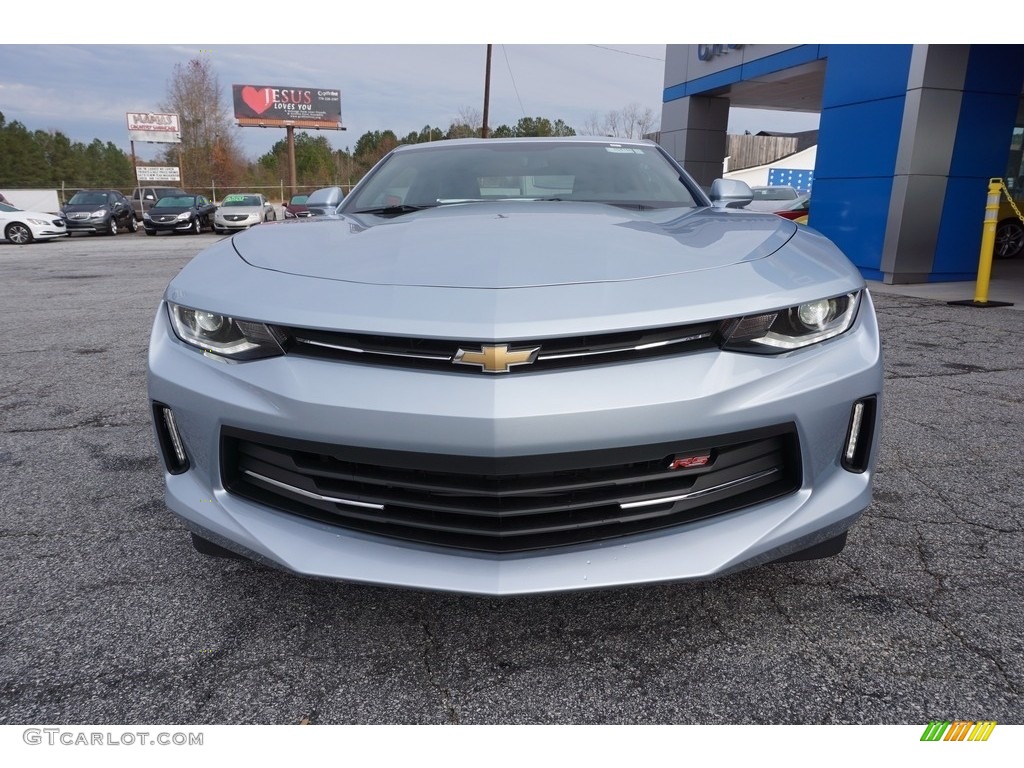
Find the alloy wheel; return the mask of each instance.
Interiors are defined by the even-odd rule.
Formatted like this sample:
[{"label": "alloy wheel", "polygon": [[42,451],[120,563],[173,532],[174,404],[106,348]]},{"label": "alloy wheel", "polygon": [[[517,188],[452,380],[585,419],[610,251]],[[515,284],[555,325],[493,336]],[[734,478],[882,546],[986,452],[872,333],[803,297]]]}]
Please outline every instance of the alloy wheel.
[{"label": "alloy wheel", "polygon": [[26,244],[31,242],[33,238],[31,231],[27,226],[19,222],[9,224],[5,232],[6,239],[15,244]]}]

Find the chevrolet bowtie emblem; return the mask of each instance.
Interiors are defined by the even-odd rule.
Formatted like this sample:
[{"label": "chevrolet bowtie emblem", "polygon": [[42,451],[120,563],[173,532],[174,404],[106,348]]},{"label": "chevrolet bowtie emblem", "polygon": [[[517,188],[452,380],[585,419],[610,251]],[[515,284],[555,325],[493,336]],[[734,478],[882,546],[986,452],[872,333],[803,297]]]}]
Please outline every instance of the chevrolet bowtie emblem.
[{"label": "chevrolet bowtie emblem", "polygon": [[510,350],[507,344],[483,345],[479,351],[459,348],[454,358],[453,362],[457,364],[480,366],[483,371],[490,373],[505,373],[510,371],[510,366],[529,364],[534,362],[541,347],[535,347]]}]

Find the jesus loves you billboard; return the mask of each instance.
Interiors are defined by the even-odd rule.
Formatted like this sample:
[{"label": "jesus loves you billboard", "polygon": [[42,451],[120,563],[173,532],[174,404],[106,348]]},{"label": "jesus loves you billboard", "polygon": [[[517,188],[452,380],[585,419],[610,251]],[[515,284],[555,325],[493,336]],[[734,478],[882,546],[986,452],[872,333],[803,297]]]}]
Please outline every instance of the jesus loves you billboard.
[{"label": "jesus loves you billboard", "polygon": [[341,128],[340,90],[328,89],[237,84],[232,86],[235,117],[241,125],[314,127],[319,128]]}]

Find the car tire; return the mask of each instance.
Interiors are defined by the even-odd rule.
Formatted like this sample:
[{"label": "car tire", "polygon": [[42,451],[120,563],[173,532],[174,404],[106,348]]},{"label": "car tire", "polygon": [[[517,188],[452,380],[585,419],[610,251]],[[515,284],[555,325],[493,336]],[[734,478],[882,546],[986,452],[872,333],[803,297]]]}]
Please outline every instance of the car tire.
[{"label": "car tire", "polygon": [[842,552],[847,542],[847,531],[842,534],[805,549],[798,551],[779,559],[773,562],[782,563],[821,559],[835,556]]},{"label": "car tire", "polygon": [[194,549],[205,556],[240,560],[247,560],[247,558],[197,535],[192,532],[191,536]]},{"label": "car tire", "polygon": [[10,242],[20,245],[31,243],[34,239],[30,228],[26,225],[20,222],[12,222],[5,228],[5,238]]},{"label": "car tire", "polygon": [[145,231],[147,236],[155,236],[156,234],[155,230],[151,230],[147,229]]},{"label": "car tire", "polygon": [[198,217],[193,220],[193,223],[190,232],[191,234],[198,235],[202,232],[202,226],[199,218]]},{"label": "car tire", "polygon": [[1010,219],[1002,222],[997,226],[993,254],[995,258],[1000,259],[1014,258],[1021,254],[1024,249],[1024,223],[1016,219]]},{"label": "car tire", "polygon": [[107,234],[111,236],[116,236],[120,232],[118,225],[116,216],[112,215],[110,219],[108,227]]},{"label": "car tire", "polygon": [[132,233],[137,232],[138,227],[138,223],[135,218],[133,214],[128,217],[128,231]]}]

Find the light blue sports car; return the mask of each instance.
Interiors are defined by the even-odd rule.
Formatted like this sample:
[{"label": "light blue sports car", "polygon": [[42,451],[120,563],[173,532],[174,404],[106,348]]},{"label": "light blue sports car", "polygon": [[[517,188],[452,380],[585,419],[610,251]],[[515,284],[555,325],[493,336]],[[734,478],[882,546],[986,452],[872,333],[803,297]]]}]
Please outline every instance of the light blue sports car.
[{"label": "light blue sports car", "polygon": [[213,244],[171,280],[155,318],[149,354],[149,391],[166,480],[166,505],[185,522],[200,553],[250,558],[311,577],[488,595],[538,593],[709,578],[767,562],[833,556],[843,548],[848,531],[869,504],[880,429],[882,382],[881,349],[872,302],[859,273],[829,239],[777,216],[741,210],[751,191],[741,182],[716,181],[709,199],[675,161],[653,142],[576,137],[551,139],[461,140],[399,147],[387,156],[347,196],[335,215],[251,230]]}]

